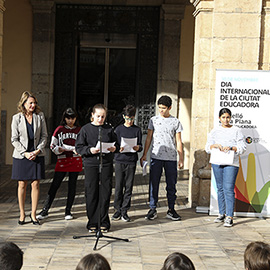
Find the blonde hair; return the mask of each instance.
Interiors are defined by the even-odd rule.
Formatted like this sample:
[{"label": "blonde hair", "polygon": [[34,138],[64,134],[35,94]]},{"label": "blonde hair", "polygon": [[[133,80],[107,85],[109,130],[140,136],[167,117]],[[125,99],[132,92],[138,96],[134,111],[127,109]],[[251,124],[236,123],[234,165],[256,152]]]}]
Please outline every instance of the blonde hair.
[{"label": "blonde hair", "polygon": [[91,118],[90,118],[92,122],[93,120],[93,118],[92,114],[95,114],[97,108],[98,109],[103,109],[105,112],[107,117],[107,107],[103,104],[97,104],[93,107],[92,111]]},{"label": "blonde hair", "polygon": [[35,99],[36,104],[35,111],[33,112],[37,113],[41,112],[41,109],[38,104],[37,98],[31,93],[27,91],[23,92],[19,102],[18,101],[17,108],[18,112],[23,112],[21,113],[26,114],[26,110],[24,106],[25,103],[30,97]]}]

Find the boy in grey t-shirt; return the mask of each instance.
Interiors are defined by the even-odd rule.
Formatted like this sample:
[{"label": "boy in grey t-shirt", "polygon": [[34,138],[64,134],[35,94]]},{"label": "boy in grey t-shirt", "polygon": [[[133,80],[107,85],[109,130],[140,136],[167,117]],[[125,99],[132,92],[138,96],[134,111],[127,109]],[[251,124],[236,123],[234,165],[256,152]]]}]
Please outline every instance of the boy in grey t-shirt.
[{"label": "boy in grey t-shirt", "polygon": [[163,167],[165,172],[167,188],[166,186],[167,193],[168,207],[167,217],[175,221],[182,219],[176,212],[174,208],[176,197],[176,190],[175,186],[177,181],[177,152],[179,156],[178,168],[183,168],[183,153],[181,137],[182,125],[178,119],[170,115],[172,101],[169,96],[163,96],[158,99],[159,115],[151,118],[148,127],[148,131],[143,154],[141,158],[141,165],[146,156],[152,140],[153,142],[151,152],[150,177],[149,184],[149,195],[150,209],[145,218],[151,220],[155,219],[157,216],[156,206],[158,201],[158,197],[159,185]]}]

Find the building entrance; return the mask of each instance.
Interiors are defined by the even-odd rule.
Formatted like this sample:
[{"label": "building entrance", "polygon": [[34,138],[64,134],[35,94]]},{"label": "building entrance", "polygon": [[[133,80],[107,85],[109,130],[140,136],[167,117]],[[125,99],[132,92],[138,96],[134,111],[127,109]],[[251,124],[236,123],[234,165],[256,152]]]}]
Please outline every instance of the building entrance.
[{"label": "building entrance", "polygon": [[137,109],[137,123],[146,135],[149,118],[154,115],[157,84],[159,30],[160,16],[160,7],[124,6],[107,6],[59,4],[56,8],[55,33],[55,52],[53,104],[54,115],[52,124],[54,128],[59,124],[63,110],[70,106],[77,109],[80,114],[81,125],[89,121],[88,109],[97,103],[105,103],[109,109],[109,121],[115,126],[118,122],[123,107],[128,103],[134,103]]},{"label": "building entrance", "polygon": [[98,103],[103,103],[108,109],[107,121],[115,127],[122,122],[122,109],[127,104],[131,104],[135,105],[136,101],[136,48],[117,48],[109,47],[105,48],[101,47],[80,47],[78,53],[78,73],[77,80],[76,103],[77,110],[80,118],[80,123],[83,124],[88,123],[91,115],[91,110],[94,105]]}]

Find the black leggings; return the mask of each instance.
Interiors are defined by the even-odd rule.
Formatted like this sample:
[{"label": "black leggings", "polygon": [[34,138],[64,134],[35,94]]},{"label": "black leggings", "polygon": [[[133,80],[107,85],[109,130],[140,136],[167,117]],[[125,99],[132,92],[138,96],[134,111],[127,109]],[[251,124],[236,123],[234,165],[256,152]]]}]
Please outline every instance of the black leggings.
[{"label": "black leggings", "polygon": [[[47,198],[44,204],[44,209],[49,210],[54,199],[57,191],[61,184],[66,174],[66,172],[55,172],[54,177],[49,190]],[[73,204],[76,193],[76,187],[77,179],[79,172],[69,172],[68,191],[67,201],[65,210],[66,214],[70,214],[71,208]]]}]

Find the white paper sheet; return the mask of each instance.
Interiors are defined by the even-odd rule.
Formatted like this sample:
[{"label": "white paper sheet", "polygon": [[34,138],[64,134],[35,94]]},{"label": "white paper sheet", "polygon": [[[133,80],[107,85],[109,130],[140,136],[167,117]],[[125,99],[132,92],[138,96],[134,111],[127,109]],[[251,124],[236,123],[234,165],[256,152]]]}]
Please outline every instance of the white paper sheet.
[{"label": "white paper sheet", "polygon": [[229,165],[233,164],[235,151],[230,150],[227,152],[223,152],[216,148],[213,148],[211,151],[210,163],[216,164],[219,165]]},{"label": "white paper sheet", "polygon": [[127,138],[121,137],[121,143],[120,147],[121,147],[125,148],[120,152],[122,153],[133,152],[131,153],[137,152],[132,148],[137,145],[137,137],[135,138]]},{"label": "white paper sheet", "polygon": [[146,176],[147,174],[147,166],[148,162],[144,160],[142,166],[143,164],[142,168],[143,176]]},{"label": "white paper sheet", "polygon": [[[115,144],[115,142],[102,142],[102,153],[109,153],[111,152],[106,149],[113,147]],[[96,147],[94,147],[100,150],[100,142],[98,141]]]},{"label": "white paper sheet", "polygon": [[76,148],[74,146],[70,146],[70,145],[63,144],[62,148],[63,148],[67,151],[72,151]]}]

